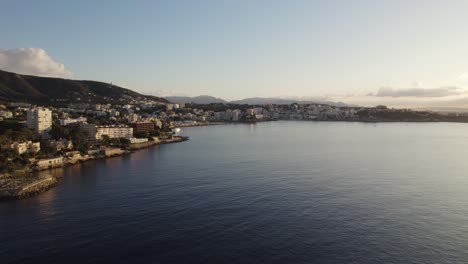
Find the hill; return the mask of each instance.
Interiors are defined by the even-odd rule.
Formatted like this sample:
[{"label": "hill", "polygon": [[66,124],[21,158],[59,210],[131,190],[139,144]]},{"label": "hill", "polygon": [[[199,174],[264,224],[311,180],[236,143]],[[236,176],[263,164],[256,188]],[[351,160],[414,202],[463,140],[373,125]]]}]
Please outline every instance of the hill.
[{"label": "hill", "polygon": [[174,96],[164,97],[169,101],[175,103],[190,103],[200,104],[221,103],[228,103],[227,101],[220,98],[218,98],[211,96],[205,95],[202,95],[193,97],[179,96]]},{"label": "hill", "polygon": [[295,103],[304,104],[324,104],[341,107],[346,106],[352,106],[341,102],[335,102],[318,99],[298,98],[277,98],[273,97],[269,98],[257,97],[247,98],[239,100],[227,101],[223,99],[205,95],[200,96],[191,97],[181,96],[168,96],[164,98],[171,102],[176,103],[184,103],[207,104],[218,103],[225,104],[258,105],[265,105],[269,104],[286,105]]},{"label": "hill", "polygon": [[341,102],[336,102],[315,98],[273,98],[251,97],[253,98],[247,98],[230,102],[230,103],[237,104],[260,105],[273,104],[282,105],[286,105],[295,103],[302,104],[322,104],[340,107],[355,106]]},{"label": "hill", "polygon": [[115,101],[126,101],[138,98],[145,98],[161,102],[167,102],[165,99],[153,96],[143,95],[128,89],[107,83],[92,81],[85,81],[24,75],[4,71],[0,70],[0,101],[11,102],[11,101],[24,102],[36,104],[59,102],[75,102],[98,103],[105,103]]}]

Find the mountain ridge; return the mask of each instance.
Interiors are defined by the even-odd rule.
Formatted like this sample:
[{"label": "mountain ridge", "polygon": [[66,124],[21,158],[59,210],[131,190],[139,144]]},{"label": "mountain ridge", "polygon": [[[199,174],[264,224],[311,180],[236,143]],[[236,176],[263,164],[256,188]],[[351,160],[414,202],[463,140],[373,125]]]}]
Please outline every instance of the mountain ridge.
[{"label": "mountain ridge", "polygon": [[214,97],[210,96],[203,95],[201,96],[190,97],[188,96],[169,96],[163,97],[171,102],[176,103],[185,103],[208,104],[213,103],[236,104],[259,105],[276,104],[281,105],[297,103],[302,104],[325,104],[340,107],[353,106],[342,102],[334,102],[325,100],[317,99],[300,99],[288,98],[266,97],[254,97],[246,98],[239,100],[228,101],[221,98]]},{"label": "mountain ridge", "polygon": [[170,96],[162,97],[169,101],[175,103],[194,103],[199,104],[220,103],[227,103],[229,102],[223,99],[207,95],[201,95],[193,97],[185,96]]},{"label": "mountain ridge", "polygon": [[75,80],[59,78],[34,76],[21,74],[0,70],[0,101],[7,101],[5,102],[17,101],[37,104],[44,103],[48,103],[57,101],[93,103],[98,103],[119,100],[124,100],[128,97],[137,98],[137,97],[149,99],[164,103],[168,102],[167,100],[159,97],[148,95],[144,95],[126,88],[121,87],[111,84],[97,81],[83,80]]}]

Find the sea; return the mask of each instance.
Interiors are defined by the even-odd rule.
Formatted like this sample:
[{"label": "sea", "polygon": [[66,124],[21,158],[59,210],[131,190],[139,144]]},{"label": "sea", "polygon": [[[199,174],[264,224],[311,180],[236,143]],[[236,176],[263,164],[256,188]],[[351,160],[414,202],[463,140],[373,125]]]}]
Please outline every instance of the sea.
[{"label": "sea", "polygon": [[42,172],[64,176],[62,185],[28,199],[0,202],[0,263],[319,263],[438,263],[468,263],[468,124],[454,123],[385,123],[277,121],[252,124],[230,124],[215,126],[182,128],[180,133],[190,137],[189,141],[150,148],[125,156],[93,161],[65,168]]}]

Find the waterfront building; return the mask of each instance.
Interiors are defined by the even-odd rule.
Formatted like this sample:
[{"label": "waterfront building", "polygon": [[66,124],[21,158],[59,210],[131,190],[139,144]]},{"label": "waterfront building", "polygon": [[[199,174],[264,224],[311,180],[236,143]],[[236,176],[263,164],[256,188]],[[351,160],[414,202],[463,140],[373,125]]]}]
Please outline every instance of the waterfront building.
[{"label": "waterfront building", "polygon": [[232,121],[239,121],[240,116],[241,112],[242,111],[235,109],[237,110],[233,110],[232,113]]},{"label": "waterfront building", "polygon": [[62,166],[63,164],[63,157],[55,157],[57,158],[41,159],[36,161],[36,168],[40,170],[43,169],[58,167]]},{"label": "waterfront building", "polygon": [[129,139],[131,144],[135,144],[140,143],[148,142],[148,138],[131,138]]},{"label": "waterfront building", "polygon": [[228,110],[224,112],[215,112],[213,117],[215,121],[228,121],[232,120],[232,112],[229,110]]},{"label": "waterfront building", "polygon": [[97,130],[96,129],[96,125],[94,124],[82,123],[81,122],[80,127],[84,132],[87,136],[89,141],[90,140],[95,140],[96,138],[96,134]]},{"label": "waterfront building", "polygon": [[120,125],[122,126],[96,126],[96,130],[95,139],[100,140],[102,139],[102,136],[106,135],[110,138],[127,138],[129,139],[133,137],[133,128],[131,127]]},{"label": "waterfront building", "polygon": [[130,126],[133,127],[135,132],[149,132],[155,130],[155,124],[152,122],[133,122],[135,123],[131,123]]},{"label": "waterfront building", "polygon": [[49,109],[45,108],[37,107],[38,108],[33,108],[28,110],[27,113],[27,124],[28,128],[32,129],[39,135],[43,138],[45,139],[49,138],[49,134],[48,134],[51,129],[52,125],[52,113]]},{"label": "waterfront building", "polygon": [[263,113],[263,108],[261,107],[257,107],[253,109],[253,113],[254,112],[253,114],[261,114]]}]

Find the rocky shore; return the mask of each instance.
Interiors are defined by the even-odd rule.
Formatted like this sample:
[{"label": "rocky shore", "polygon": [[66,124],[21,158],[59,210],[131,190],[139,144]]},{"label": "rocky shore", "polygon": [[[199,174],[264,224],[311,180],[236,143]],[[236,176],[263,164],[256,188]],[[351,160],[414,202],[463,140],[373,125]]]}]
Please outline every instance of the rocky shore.
[{"label": "rocky shore", "polygon": [[[62,176],[44,173],[40,174],[28,171],[14,174],[10,174],[0,175],[0,200],[23,199],[38,194],[56,186],[61,183]],[[146,142],[132,145],[126,149],[114,148],[107,151],[100,155],[83,157],[69,158],[59,165],[55,166],[54,167],[55,168],[70,166],[78,163],[82,163],[87,161],[118,156],[131,153],[140,149],[148,148],[156,145],[182,142],[188,140],[189,137],[175,136],[169,139],[163,139],[156,141]],[[49,168],[35,169],[35,171],[43,171],[50,170],[52,167]]]},{"label": "rocky shore", "polygon": [[16,175],[2,176],[0,179],[0,200],[20,199],[32,196],[38,194],[47,190],[57,185],[61,182],[61,177],[50,175],[44,175],[40,176],[32,174],[25,175]]}]

